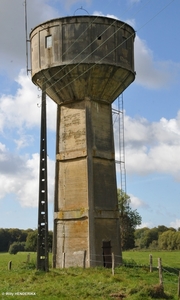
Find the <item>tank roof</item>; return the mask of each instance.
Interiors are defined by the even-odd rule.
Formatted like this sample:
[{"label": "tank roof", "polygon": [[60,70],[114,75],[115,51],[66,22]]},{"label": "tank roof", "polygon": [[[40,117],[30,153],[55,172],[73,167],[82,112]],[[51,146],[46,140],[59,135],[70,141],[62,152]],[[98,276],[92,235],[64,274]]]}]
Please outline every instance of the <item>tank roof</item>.
[{"label": "tank roof", "polygon": [[44,22],[38,24],[38,25],[31,29],[30,36],[31,34],[34,30],[40,26],[41,26],[54,22],[61,20],[65,20],[77,18],[80,19],[82,18],[86,19],[91,18],[96,20],[97,19],[105,19],[120,22],[126,25],[133,30],[135,34],[135,32],[132,26],[125,22],[119,19],[116,19],[111,17],[95,15],[74,15],[72,16],[68,16],[56,18],[50,19]]}]

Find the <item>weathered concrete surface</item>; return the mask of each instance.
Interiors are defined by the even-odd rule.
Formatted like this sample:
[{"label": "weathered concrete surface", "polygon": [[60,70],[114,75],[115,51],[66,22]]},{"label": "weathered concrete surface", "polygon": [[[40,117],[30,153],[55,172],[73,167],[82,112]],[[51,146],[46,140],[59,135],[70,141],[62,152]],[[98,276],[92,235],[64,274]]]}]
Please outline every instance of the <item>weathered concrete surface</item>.
[{"label": "weathered concrete surface", "polygon": [[[119,219],[117,203],[117,197],[114,154],[114,148],[112,126],[111,106],[107,104],[94,102],[87,98],[83,101],[59,106],[58,111],[59,116],[57,138],[57,153],[56,176],[55,221],[56,233],[54,260],[54,265],[59,268],[62,263],[63,252],[65,252],[65,266],[83,265],[83,251],[86,250],[86,266],[103,265],[102,246],[103,241],[111,241],[112,250],[116,256],[121,256],[119,228]],[[116,259],[116,264],[120,263],[120,257]]]},{"label": "weathered concrete surface", "polygon": [[120,21],[108,18],[89,16],[75,16],[52,20],[37,26],[30,34],[32,59],[32,80],[37,86],[42,87],[42,81],[45,80],[47,94],[58,104],[57,117],[56,175],[55,184],[54,225],[54,238],[53,263],[54,267],[87,266],[104,265],[103,245],[111,245],[109,251],[115,254],[115,266],[121,262],[120,236],[114,150],[111,104],[116,98],[135,78],[133,45],[135,33],[132,27]]},{"label": "weathered concrete surface", "polygon": [[[58,104],[69,101],[83,100],[86,96],[98,101],[106,101],[110,103],[115,100],[120,93],[135,79],[134,66],[134,59],[133,46],[135,33],[132,27],[118,20],[108,18],[92,16],[75,16],[51,20],[36,27],[30,34],[32,62],[32,79],[35,84],[42,87],[41,79],[46,78],[46,93]],[[52,47],[47,47],[46,40],[48,36],[52,36]]]}]

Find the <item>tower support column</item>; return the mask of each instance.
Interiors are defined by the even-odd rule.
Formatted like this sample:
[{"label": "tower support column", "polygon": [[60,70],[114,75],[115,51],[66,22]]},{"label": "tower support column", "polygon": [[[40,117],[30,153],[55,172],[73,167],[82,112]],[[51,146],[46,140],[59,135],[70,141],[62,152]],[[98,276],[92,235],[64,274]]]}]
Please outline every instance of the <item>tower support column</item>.
[{"label": "tower support column", "polygon": [[113,132],[111,108],[111,104],[100,101],[95,101],[89,98],[79,101],[75,101],[58,106],[57,129],[56,173],[56,177],[54,215],[54,236],[53,263],[54,267],[84,266],[95,266],[99,265],[110,266],[105,248],[108,244],[109,249],[109,253],[114,252],[116,266],[121,262],[120,234],[116,179],[114,149]]}]

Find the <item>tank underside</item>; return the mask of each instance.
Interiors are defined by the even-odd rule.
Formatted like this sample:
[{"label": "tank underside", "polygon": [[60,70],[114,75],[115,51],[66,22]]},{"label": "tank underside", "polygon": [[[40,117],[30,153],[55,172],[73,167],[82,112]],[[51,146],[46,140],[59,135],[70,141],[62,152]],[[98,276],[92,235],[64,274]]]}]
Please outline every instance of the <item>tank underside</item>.
[{"label": "tank underside", "polygon": [[43,70],[33,76],[33,82],[37,84],[42,88],[43,80],[45,80],[46,84],[46,91],[47,95],[51,98],[58,104],[71,101],[82,100],[86,97],[90,98],[97,101],[105,101],[111,103],[127,88],[134,79],[135,76],[133,72],[124,68],[120,68],[113,65],[97,64],[79,64],[71,65],[55,67]]}]

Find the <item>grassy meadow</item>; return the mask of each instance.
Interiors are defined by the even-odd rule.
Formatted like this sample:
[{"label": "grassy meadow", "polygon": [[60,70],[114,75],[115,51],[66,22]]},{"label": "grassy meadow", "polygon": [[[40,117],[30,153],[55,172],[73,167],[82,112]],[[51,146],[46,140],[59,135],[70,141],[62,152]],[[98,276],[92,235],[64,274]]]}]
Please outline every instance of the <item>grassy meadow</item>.
[{"label": "grassy meadow", "polygon": [[[31,253],[30,262],[27,264],[27,253],[21,252],[14,255],[7,253],[0,253],[0,299],[4,300],[13,299],[13,300],[20,299],[24,300],[35,299],[46,300],[67,299],[73,300],[90,299],[94,300],[99,299],[126,299],[130,300],[169,299],[178,299],[177,293],[178,283],[178,269],[180,269],[180,252],[152,252],[154,265],[154,271],[150,274],[148,265],[150,252],[131,251],[123,252],[123,257],[126,266],[115,268],[115,276],[112,275],[111,269],[99,268],[89,268],[85,269],[79,268],[57,269],[52,269],[47,273],[40,272],[35,269],[36,253]],[[157,261],[158,257],[162,258],[163,271],[164,295],[159,285],[159,279],[157,265]],[[12,260],[12,269],[8,271],[8,262]]]},{"label": "grassy meadow", "polygon": [[123,252],[123,260],[129,262],[130,264],[134,260],[136,264],[141,265],[149,265],[149,255],[152,254],[153,260],[153,266],[156,267],[157,267],[158,263],[158,258],[161,258],[162,260],[162,265],[165,267],[172,267],[170,268],[180,269],[180,251],[153,251],[149,250],[147,251],[127,251]]}]

